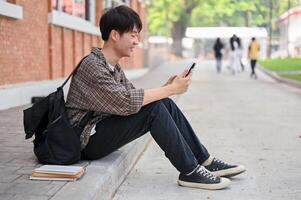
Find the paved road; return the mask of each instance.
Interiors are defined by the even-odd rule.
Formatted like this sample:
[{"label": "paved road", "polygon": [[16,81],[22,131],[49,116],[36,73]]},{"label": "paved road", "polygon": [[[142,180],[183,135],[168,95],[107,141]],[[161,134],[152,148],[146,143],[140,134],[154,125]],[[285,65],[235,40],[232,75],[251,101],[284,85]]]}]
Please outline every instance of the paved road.
[{"label": "paved road", "polygon": [[[216,191],[210,191],[180,187],[176,184],[178,173],[171,165],[155,142],[150,145],[135,167],[116,193],[114,200],[133,200],[137,199],[149,200],[160,199],[164,200],[169,199],[251,199],[301,199],[301,162],[300,158],[301,152],[301,90],[277,83],[260,72],[258,81],[250,79],[248,71],[234,76],[225,70],[221,75],[216,75],[212,67],[213,63],[208,61],[204,61],[199,63],[194,72],[192,85],[187,93],[178,98],[178,105],[184,112],[194,128],[202,142],[207,146],[211,154],[231,163],[241,163],[247,167],[247,172],[232,179],[232,185],[228,189]],[[167,75],[180,70],[191,61],[181,61],[176,63],[170,63],[155,70],[149,75],[156,77],[160,74]]]}]

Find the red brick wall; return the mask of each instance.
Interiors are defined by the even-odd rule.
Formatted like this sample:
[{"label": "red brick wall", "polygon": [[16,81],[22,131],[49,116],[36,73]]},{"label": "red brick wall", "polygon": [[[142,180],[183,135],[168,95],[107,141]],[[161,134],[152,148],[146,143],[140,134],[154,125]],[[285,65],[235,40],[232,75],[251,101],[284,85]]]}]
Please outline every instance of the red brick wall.
[{"label": "red brick wall", "polygon": [[51,73],[50,75],[51,79],[55,79],[61,77],[62,77],[63,68],[62,66],[63,64],[62,51],[63,53],[62,48],[63,42],[61,38],[62,34],[62,29],[59,27],[58,27],[51,25],[50,28],[50,36],[49,34],[50,40],[50,53],[51,51],[50,60],[50,65]]},{"label": "red brick wall", "polygon": [[47,1],[34,0],[28,1],[20,0],[16,0],[16,4],[23,7],[23,20],[18,20],[1,16],[0,17],[0,85],[11,84],[21,82],[35,81],[47,79],[49,78],[49,69],[46,68],[49,66],[48,37],[48,20]]},{"label": "red brick wall", "polygon": [[78,63],[83,56],[82,43],[82,33],[74,31],[74,36],[73,34],[74,40],[74,62],[77,63]]},{"label": "red brick wall", "polygon": [[98,27],[99,25],[99,21],[101,17],[103,9],[103,1],[95,1],[96,6],[95,4],[96,9],[95,16],[96,20],[95,18],[95,26]]},{"label": "red brick wall", "polygon": [[84,55],[86,55],[90,52],[91,48],[92,40],[91,42],[92,38],[90,35],[84,34],[83,35],[83,45]]},{"label": "red brick wall", "polygon": [[69,29],[64,28],[63,30],[64,34],[64,53],[64,66],[63,64],[64,70],[64,76],[68,76],[71,72],[74,67],[74,63],[72,57],[73,59],[73,47],[72,49],[73,41],[73,32]]},{"label": "red brick wall", "polygon": [[[23,7],[23,19],[19,20],[0,16],[0,85],[11,84],[26,82],[60,78],[68,75],[83,56],[90,52],[91,47],[101,47],[103,43],[100,37],[48,24],[48,12],[51,10],[50,5],[50,0],[46,1],[36,0],[12,0],[9,2],[13,2]],[[143,67],[143,49],[137,48],[134,53],[133,57],[124,59],[121,62],[125,69]],[[103,1],[96,1],[95,25],[97,26],[102,12]],[[143,17],[143,11],[138,0],[131,0],[130,5]]]},{"label": "red brick wall", "polygon": [[[82,57],[90,52],[92,46],[100,46],[101,42],[99,37],[69,29],[53,25],[49,25],[49,32],[50,32],[49,36],[50,44],[49,48],[50,54],[49,58],[50,60],[50,75],[51,79],[59,78],[61,77],[68,76]],[[96,8],[100,8],[97,4]]]}]

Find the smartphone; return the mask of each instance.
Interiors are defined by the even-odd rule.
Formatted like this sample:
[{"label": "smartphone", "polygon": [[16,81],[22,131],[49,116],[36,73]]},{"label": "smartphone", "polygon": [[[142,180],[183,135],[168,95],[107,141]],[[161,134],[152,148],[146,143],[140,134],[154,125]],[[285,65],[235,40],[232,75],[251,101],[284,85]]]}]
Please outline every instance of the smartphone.
[{"label": "smartphone", "polygon": [[189,69],[189,70],[185,76],[186,77],[190,74],[192,69],[194,68],[196,63],[193,63]]}]

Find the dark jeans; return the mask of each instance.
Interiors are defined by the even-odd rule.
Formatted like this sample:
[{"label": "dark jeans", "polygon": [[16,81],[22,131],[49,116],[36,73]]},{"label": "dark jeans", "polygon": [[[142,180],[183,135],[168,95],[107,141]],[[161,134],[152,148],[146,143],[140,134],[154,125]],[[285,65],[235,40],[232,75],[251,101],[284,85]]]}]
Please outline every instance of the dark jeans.
[{"label": "dark jeans", "polygon": [[251,75],[251,76],[255,75],[256,77],[255,69],[257,60],[250,60],[251,70],[252,70]]},{"label": "dark jeans", "polygon": [[89,142],[86,147],[82,152],[82,159],[98,159],[107,155],[128,143],[140,137],[149,131],[156,142],[165,153],[165,155],[176,168],[179,172],[187,174],[197,167],[197,165],[202,163],[209,158],[209,154],[204,146],[201,144],[184,115],[172,100],[168,98],[152,103],[142,107],[138,113],[127,116],[112,116],[101,121],[96,126],[96,133],[90,137]]},{"label": "dark jeans", "polygon": [[217,73],[220,73],[221,72],[222,60],[222,56],[216,56],[216,67]]}]

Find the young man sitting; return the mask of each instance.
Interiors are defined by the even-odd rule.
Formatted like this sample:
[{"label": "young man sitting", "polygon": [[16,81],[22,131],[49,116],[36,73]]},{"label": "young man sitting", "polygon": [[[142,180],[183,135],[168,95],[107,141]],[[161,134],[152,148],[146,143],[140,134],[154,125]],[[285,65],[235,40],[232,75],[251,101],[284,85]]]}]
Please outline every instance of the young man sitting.
[{"label": "young man sitting", "polygon": [[181,75],[171,77],[163,87],[149,89],[136,89],[126,77],[119,63],[120,59],[124,57],[130,57],[139,41],[139,33],[142,28],[142,23],[137,13],[127,6],[119,6],[109,10],[101,17],[99,25],[104,43],[103,48],[93,48],[90,54],[85,58],[72,79],[67,100],[67,111],[71,122],[75,127],[89,111],[94,111],[93,118],[84,129],[81,134],[82,158],[92,160],[101,158],[145,134],[149,132],[175,168],[180,172],[178,184],[182,186],[210,189],[221,189],[226,187],[230,184],[230,180],[222,177],[230,177],[244,172],[245,168],[240,165],[230,165],[210,156],[206,148],[201,144],[189,123],[181,111],[172,100],[167,97],[182,94],[187,91],[190,83],[191,73],[185,78],[186,71]]}]

